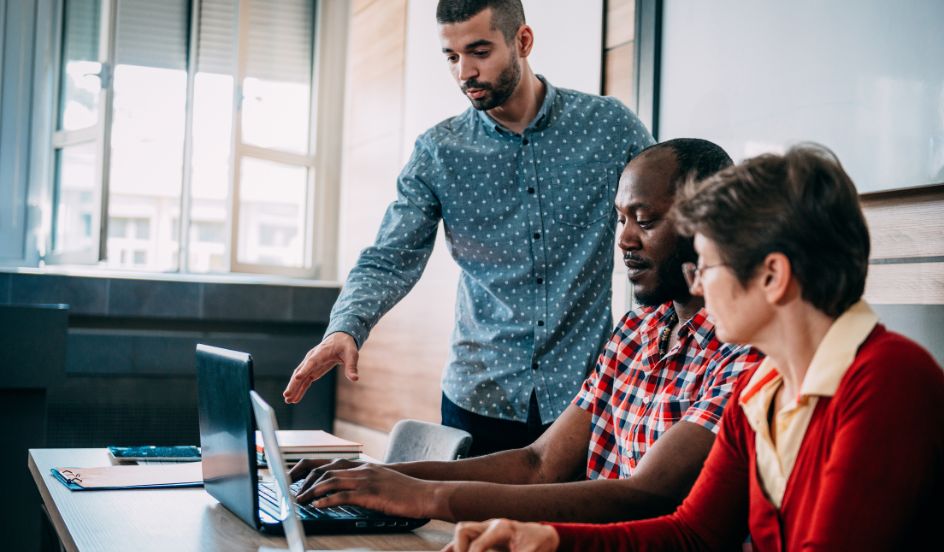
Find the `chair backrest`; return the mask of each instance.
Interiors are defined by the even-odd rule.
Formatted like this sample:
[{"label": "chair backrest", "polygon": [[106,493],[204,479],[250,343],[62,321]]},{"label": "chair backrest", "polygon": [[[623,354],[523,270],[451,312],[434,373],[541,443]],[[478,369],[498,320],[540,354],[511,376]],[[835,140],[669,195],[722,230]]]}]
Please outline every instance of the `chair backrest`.
[{"label": "chair backrest", "polygon": [[408,419],[397,422],[392,431],[383,463],[389,463],[422,460],[453,460],[466,455],[472,442],[472,436],[466,431],[446,426],[415,420]]}]

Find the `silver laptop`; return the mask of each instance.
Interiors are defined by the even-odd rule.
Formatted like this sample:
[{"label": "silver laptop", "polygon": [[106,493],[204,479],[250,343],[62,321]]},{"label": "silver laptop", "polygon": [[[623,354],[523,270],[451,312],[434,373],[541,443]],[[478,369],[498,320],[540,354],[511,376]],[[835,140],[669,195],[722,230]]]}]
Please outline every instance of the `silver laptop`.
[{"label": "silver laptop", "polygon": [[296,504],[277,439],[278,426],[274,410],[254,391],[250,391],[250,395],[257,425],[262,435],[264,450],[270,470],[275,480],[276,484],[274,489],[278,506],[278,513],[277,518],[282,524],[290,552],[305,552],[305,533],[300,519],[296,510]]}]

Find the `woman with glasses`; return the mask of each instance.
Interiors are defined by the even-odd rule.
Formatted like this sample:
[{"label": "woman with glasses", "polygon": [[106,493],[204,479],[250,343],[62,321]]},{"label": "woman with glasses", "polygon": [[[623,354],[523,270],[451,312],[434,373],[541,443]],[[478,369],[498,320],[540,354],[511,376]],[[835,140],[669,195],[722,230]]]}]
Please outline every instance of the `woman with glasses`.
[{"label": "woman with glasses", "polygon": [[750,536],[754,550],[909,550],[933,544],[944,516],[944,372],[922,347],[882,326],[863,299],[870,246],[868,232],[853,184],[831,151],[817,145],[801,145],[782,155],[762,155],[681,189],[675,205],[676,225],[694,239],[700,262],[682,267],[693,293],[701,294],[721,340],[754,345],[768,356],[760,366],[742,376],[724,414],[719,436],[690,494],[673,514],[649,520],[607,525],[571,524],[526,524],[504,520],[459,525],[452,548],[461,551],[505,547],[514,550],[731,550]]}]

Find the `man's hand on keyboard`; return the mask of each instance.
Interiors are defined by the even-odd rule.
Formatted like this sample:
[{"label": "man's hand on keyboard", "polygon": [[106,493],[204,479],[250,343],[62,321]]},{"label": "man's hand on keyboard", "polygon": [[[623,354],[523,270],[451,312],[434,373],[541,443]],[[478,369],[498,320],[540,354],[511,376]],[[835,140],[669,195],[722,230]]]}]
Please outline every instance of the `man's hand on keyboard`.
[{"label": "man's hand on keyboard", "polygon": [[418,518],[429,517],[437,509],[433,502],[441,494],[436,492],[437,485],[433,482],[413,478],[379,465],[366,464],[350,469],[320,469],[321,475],[311,485],[307,479],[297,496],[297,501],[302,505],[314,500],[313,506],[320,508],[349,504],[383,512],[387,514]]},{"label": "man's hand on keyboard", "polygon": [[367,463],[359,460],[337,459],[339,460],[316,460],[306,459],[299,462],[290,470],[289,474],[291,481],[305,480],[301,489],[308,489],[326,470],[338,470],[351,469]]}]

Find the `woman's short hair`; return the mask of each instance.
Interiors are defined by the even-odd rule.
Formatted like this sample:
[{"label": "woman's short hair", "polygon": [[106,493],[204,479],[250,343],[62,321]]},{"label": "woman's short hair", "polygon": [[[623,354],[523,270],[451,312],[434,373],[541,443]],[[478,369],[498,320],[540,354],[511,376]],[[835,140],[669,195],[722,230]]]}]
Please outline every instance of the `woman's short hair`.
[{"label": "woman's short hair", "polygon": [[731,267],[741,284],[745,286],[768,254],[778,251],[790,259],[793,274],[801,287],[803,299],[830,316],[838,316],[861,298],[866,280],[870,247],[869,234],[854,185],[833,152],[821,145],[806,143],[792,147],[784,155],[764,154],[723,170],[704,180],[691,179],[679,188],[675,206],[676,223],[680,232],[687,235],[702,234],[717,244],[723,262]]}]

